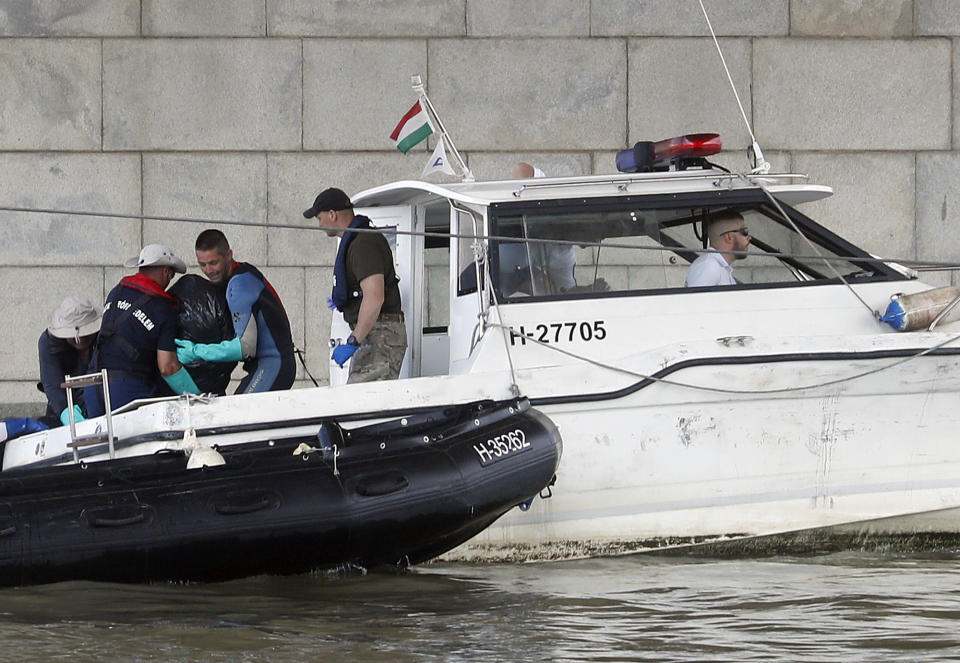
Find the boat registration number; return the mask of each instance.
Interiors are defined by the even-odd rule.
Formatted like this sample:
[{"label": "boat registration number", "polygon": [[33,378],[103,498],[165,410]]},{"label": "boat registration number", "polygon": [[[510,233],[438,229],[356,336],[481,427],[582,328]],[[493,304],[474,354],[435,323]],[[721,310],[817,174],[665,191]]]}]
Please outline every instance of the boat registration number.
[{"label": "boat registration number", "polygon": [[526,345],[528,339],[547,344],[580,341],[584,342],[603,341],[607,336],[604,320],[595,320],[593,321],[579,321],[544,323],[537,324],[531,330],[521,324],[516,331],[511,330],[510,337],[511,345]]},{"label": "boat registration number", "polygon": [[522,452],[531,447],[531,445],[522,429],[518,428],[512,431],[498,435],[473,445],[475,451],[479,457],[481,466],[485,466],[496,461]]}]

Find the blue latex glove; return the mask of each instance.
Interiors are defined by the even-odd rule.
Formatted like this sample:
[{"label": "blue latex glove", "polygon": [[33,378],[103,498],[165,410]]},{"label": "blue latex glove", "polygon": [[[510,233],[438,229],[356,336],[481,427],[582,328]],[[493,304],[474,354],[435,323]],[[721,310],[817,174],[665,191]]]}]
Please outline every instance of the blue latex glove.
[{"label": "blue latex glove", "polygon": [[[85,418],[79,406],[75,404],[73,407],[75,422],[79,423],[85,420]],[[68,426],[70,421],[69,414],[69,408],[65,408],[60,414],[59,418],[63,426]]]},{"label": "blue latex glove", "polygon": [[335,310],[338,308],[337,307],[333,300],[332,295],[326,298],[327,305],[330,310]]},{"label": "blue latex glove", "polygon": [[332,359],[342,368],[346,362],[350,359],[359,348],[357,345],[345,344],[341,344],[334,349],[332,355]]},{"label": "blue latex glove", "polygon": [[175,343],[177,346],[177,353],[178,361],[182,364],[188,364],[193,363],[197,359],[194,348],[196,344],[191,341],[183,339],[175,339]]},{"label": "blue latex glove", "polygon": [[182,367],[179,371],[163,378],[166,382],[176,394],[188,393],[197,394],[201,393],[186,368]]}]

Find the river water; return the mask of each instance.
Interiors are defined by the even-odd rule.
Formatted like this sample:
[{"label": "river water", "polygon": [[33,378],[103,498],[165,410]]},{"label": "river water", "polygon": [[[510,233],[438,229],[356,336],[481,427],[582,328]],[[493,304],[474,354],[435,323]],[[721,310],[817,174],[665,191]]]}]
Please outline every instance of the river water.
[{"label": "river water", "polygon": [[921,556],[857,552],[799,557],[772,557],[744,560],[636,556],[550,563],[475,565],[444,563],[422,565],[404,574],[345,572],[282,577],[259,577],[220,584],[117,585],[81,582],[0,590],[0,661],[268,661],[272,663],[335,660],[355,663],[414,661],[960,661],[960,553]]}]

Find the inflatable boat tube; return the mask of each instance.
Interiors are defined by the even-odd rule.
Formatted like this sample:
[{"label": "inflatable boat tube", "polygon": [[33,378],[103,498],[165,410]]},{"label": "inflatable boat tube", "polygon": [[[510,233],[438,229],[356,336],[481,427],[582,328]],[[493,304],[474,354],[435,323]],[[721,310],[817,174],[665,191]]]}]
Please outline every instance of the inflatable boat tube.
[{"label": "inflatable boat tube", "polygon": [[365,567],[414,564],[446,552],[475,535],[512,507],[532,498],[553,482],[561,450],[560,436],[553,423],[523,400],[484,402],[422,410],[401,418],[347,430],[333,419],[322,422],[315,437],[219,447],[224,464],[188,469],[186,455],[177,451],[105,461],[9,470],[0,474],[0,586],[15,586],[79,579],[127,582],[164,581],[217,581],[264,573],[291,574],[350,563]]}]

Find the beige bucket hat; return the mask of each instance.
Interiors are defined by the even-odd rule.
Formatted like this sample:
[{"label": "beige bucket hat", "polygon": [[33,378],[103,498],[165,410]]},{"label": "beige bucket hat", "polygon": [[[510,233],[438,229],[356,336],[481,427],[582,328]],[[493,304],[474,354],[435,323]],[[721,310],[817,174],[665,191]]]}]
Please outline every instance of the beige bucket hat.
[{"label": "beige bucket hat", "polygon": [[65,339],[82,337],[93,334],[99,331],[102,318],[102,309],[86,298],[67,297],[62,303],[58,309],[53,313],[48,331],[54,337]]}]

